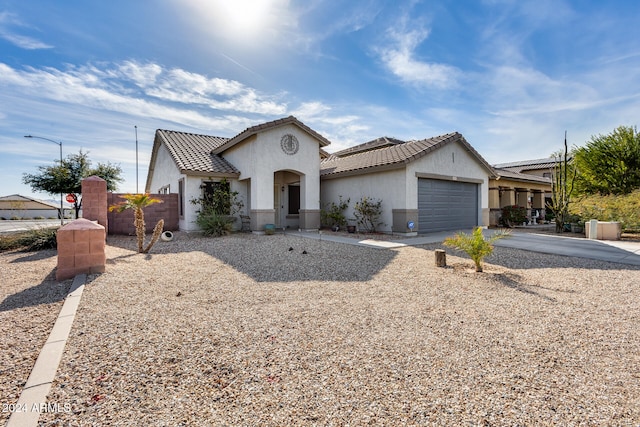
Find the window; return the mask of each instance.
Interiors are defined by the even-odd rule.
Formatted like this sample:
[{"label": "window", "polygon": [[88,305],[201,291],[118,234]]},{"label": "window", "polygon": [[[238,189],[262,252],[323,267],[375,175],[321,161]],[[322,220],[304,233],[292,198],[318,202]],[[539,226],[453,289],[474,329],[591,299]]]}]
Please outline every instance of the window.
[{"label": "window", "polygon": [[552,173],[550,172],[544,172],[542,176],[546,178],[552,178]]},{"label": "window", "polygon": [[288,187],[289,193],[288,214],[295,214],[295,215],[299,214],[300,206],[300,186],[296,185],[289,185]]},{"label": "window", "polygon": [[179,216],[184,219],[184,179],[180,179],[178,182],[179,212]]},{"label": "window", "polygon": [[210,181],[203,181],[200,187],[202,190],[202,201],[204,206],[212,208],[216,213],[230,215],[231,213],[231,195],[230,184],[227,180],[217,181],[218,182]]}]

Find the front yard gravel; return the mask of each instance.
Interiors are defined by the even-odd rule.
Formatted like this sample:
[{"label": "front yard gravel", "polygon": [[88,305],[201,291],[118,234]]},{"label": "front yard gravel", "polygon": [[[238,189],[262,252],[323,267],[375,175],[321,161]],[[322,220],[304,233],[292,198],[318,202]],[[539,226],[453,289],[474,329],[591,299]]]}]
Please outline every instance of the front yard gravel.
[{"label": "front yard gravel", "polygon": [[447,248],[448,268],[436,268],[433,251],[440,245],[377,249],[289,236],[234,235],[215,239],[177,233],[173,242],[158,242],[148,255],[135,253],[135,237],[108,237],[106,273],[89,278],[49,401],[72,410],[41,414],[41,425],[443,425],[640,425],[640,268],[631,266],[499,248],[486,261],[484,273],[475,273],[471,260]]}]

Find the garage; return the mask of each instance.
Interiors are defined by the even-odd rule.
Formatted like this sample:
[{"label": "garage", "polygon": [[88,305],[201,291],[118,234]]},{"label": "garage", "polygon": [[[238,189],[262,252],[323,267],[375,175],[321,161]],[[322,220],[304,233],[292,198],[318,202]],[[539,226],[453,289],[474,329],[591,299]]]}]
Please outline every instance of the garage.
[{"label": "garage", "polygon": [[433,179],[422,178],[418,180],[418,209],[419,233],[458,230],[469,230],[478,225],[478,184],[474,183]]}]

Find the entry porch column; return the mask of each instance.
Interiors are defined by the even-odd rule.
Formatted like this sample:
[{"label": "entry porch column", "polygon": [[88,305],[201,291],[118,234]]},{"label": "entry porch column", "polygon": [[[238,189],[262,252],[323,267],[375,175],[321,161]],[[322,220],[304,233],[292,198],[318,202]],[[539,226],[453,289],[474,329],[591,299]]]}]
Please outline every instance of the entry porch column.
[{"label": "entry porch column", "polygon": [[273,195],[274,178],[272,173],[267,175],[262,176],[258,179],[251,179],[250,182],[251,187],[250,194],[251,199],[250,222],[251,231],[258,232],[265,230],[265,224],[275,224],[274,193]]}]

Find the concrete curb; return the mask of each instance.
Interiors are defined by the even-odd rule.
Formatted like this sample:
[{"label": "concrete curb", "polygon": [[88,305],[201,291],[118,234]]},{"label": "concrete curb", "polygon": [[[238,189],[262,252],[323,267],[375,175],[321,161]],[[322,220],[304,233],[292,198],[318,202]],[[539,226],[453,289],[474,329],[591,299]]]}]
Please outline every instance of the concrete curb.
[{"label": "concrete curb", "polygon": [[55,405],[48,405],[46,399],[54,379],[79,305],[86,281],[86,274],[80,274],[75,277],[65,301],[48,338],[37,359],[16,405],[16,411],[12,413],[6,425],[8,427],[28,427],[37,426],[40,413],[50,411],[59,411],[63,409]]}]

